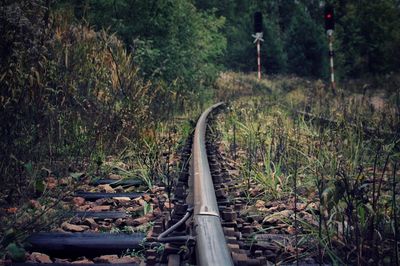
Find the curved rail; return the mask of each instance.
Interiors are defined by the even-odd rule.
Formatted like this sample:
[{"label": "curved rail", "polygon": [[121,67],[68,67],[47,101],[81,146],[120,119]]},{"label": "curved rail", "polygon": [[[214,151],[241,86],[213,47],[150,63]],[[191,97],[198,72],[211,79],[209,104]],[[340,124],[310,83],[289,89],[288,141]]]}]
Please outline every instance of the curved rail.
[{"label": "curved rail", "polygon": [[193,148],[192,152],[193,156],[194,197],[194,216],[196,232],[196,250],[197,264],[201,266],[208,266],[212,265],[225,266],[229,266],[233,265],[232,258],[224,236],[214,188],[207,156],[205,140],[206,126],[207,115],[211,112],[224,104],[219,103],[210,107],[202,114],[197,123],[193,143]]}]

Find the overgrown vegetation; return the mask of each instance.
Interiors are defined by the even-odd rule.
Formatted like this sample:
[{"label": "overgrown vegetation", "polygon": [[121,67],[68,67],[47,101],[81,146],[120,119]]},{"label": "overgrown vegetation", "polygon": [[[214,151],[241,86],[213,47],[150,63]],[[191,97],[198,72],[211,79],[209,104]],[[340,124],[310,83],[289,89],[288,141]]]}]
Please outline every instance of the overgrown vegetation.
[{"label": "overgrown vegetation", "polygon": [[[160,122],[173,115],[178,110],[183,110],[192,97],[201,93],[190,88],[188,83],[181,89],[173,80],[182,78],[177,73],[170,74],[171,78],[146,80],[141,73],[141,65],[135,54],[128,52],[125,45],[113,34],[106,30],[94,30],[83,22],[77,20],[69,8],[52,9],[42,1],[10,1],[1,6],[1,34],[4,38],[1,49],[1,131],[1,182],[6,185],[5,192],[10,203],[14,196],[23,197],[22,188],[29,183],[26,168],[30,164],[36,172],[45,166],[49,169],[63,167],[66,171],[70,163],[73,169],[88,162],[84,158],[92,158],[93,163],[101,164],[106,155],[121,151],[127,145],[134,143],[135,148],[154,145],[159,141],[156,137]],[[204,77],[200,72],[197,78],[190,79],[191,85],[200,84]],[[203,32],[205,39],[198,45],[205,46],[210,45],[207,32]],[[196,67],[192,66],[187,68],[189,77]],[[189,8],[182,1],[181,5],[195,13],[193,7]],[[219,21],[216,26],[208,29],[217,31]],[[168,70],[181,71],[176,68],[168,68]],[[198,19],[205,23],[200,14]],[[171,59],[181,67],[181,63]],[[209,60],[206,55],[202,60]],[[191,39],[182,36],[178,38]]]},{"label": "overgrown vegetation", "polygon": [[[105,0],[16,0],[2,0],[0,7],[0,181],[3,185],[0,202],[4,228],[29,224],[34,218],[38,224],[0,235],[0,250],[11,244],[11,248],[20,253],[14,240],[27,231],[48,226],[51,217],[41,220],[57,201],[48,203],[49,194],[63,195],[52,186],[64,177],[79,178],[85,174],[99,178],[115,173],[125,178],[141,178],[149,188],[160,182],[165,186],[170,199],[172,179],[180,170],[172,155],[192,130],[188,119],[194,117],[213,99],[230,101],[237,98],[223,124],[226,141],[232,143],[232,156],[242,163],[242,175],[248,190],[256,183],[257,195],[266,199],[288,199],[315,203],[310,212],[318,221],[317,225],[299,220],[304,238],[316,236],[314,257],[320,261],[357,264],[393,262],[398,243],[398,205],[396,175],[399,142],[398,137],[400,100],[398,95],[399,79],[400,10],[398,0],[371,1],[325,1],[335,5],[336,19],[335,44],[337,69],[342,78],[359,78],[350,82],[343,82],[334,96],[322,82],[287,76],[291,74],[311,78],[324,78],[327,74],[327,47],[322,18],[324,4],[320,1],[155,0],[151,1]],[[252,76],[219,71],[226,69],[249,72],[255,69],[255,48],[251,38],[254,11],[260,11],[264,14],[263,73],[281,75],[258,81]],[[38,214],[28,205],[29,199],[41,197],[44,208]],[[14,218],[21,222],[12,224]]]},{"label": "overgrown vegetation", "polygon": [[[2,86],[1,121],[3,125],[1,134],[3,140],[1,144],[2,154],[2,182],[13,187],[9,192],[11,198],[13,189],[18,189],[26,181],[24,167],[31,162],[46,162],[52,164],[61,159],[70,158],[77,161],[92,154],[95,150],[115,148],[123,142],[125,138],[135,138],[146,126],[140,126],[139,121],[151,119],[150,105],[155,99],[155,94],[150,90],[158,87],[145,82],[139,76],[130,55],[126,53],[120,41],[105,32],[96,32],[84,26],[74,26],[63,22],[65,18],[55,16],[54,28],[49,28],[37,14],[45,10],[38,5],[32,14],[16,4],[7,7],[17,13],[6,12],[6,22],[12,27],[16,27],[21,35],[11,36],[9,38],[22,38],[21,43],[33,42],[28,48],[10,45],[10,53],[5,55],[2,66]],[[20,180],[16,180],[15,173],[20,173]],[[36,55],[26,55],[26,51],[31,51]],[[21,34],[27,30],[29,34]],[[17,43],[15,39],[9,41]]]},{"label": "overgrown vegetation", "polygon": [[[232,101],[230,113],[220,125],[225,135],[226,147],[233,157],[239,158],[245,191],[259,191],[249,198],[253,205],[259,198],[267,202],[284,200],[292,204],[295,200],[295,206],[307,205],[307,215],[303,216],[304,207],[299,207],[297,218],[282,217],[278,218],[294,227],[300,239],[294,250],[305,250],[320,263],[348,264],[355,265],[370,264],[396,264],[398,253],[398,230],[396,226],[400,213],[398,207],[399,202],[398,169],[400,139],[398,130],[399,126],[399,104],[386,98],[379,98],[381,102],[366,92],[362,95],[342,91],[340,96],[333,96],[318,82],[310,82],[299,79],[280,79],[248,86],[257,96],[244,96]],[[255,77],[227,73],[218,83],[228,90],[237,90],[243,94],[241,80],[255,80]],[[270,213],[265,218],[261,229],[268,233]],[[304,109],[315,116],[304,115]],[[326,119],[318,119],[321,115]],[[309,214],[314,217],[310,221]],[[232,79],[225,78],[234,75]]]},{"label": "overgrown vegetation", "polygon": [[125,42],[127,50],[131,52],[142,74],[153,81],[162,80],[169,85],[169,93],[174,93],[181,97],[190,97],[192,93],[198,96],[203,95],[198,91],[204,91],[206,87],[211,85],[220,68],[219,57],[223,56],[226,46],[226,39],[220,32],[226,20],[222,17],[216,17],[212,11],[199,12],[193,2],[184,0],[172,1],[129,1],[125,0],[113,1],[105,1],[56,1],[53,7],[63,12],[67,10],[74,13],[76,17],[87,22],[99,30],[107,28],[116,33]]},{"label": "overgrown vegetation", "polygon": [[[56,217],[50,213],[55,204],[46,200],[56,195],[61,199],[73,191],[59,192],[48,180],[58,184],[67,176],[80,176],[106,177],[113,172],[127,178],[142,178],[150,189],[155,184],[165,184],[170,190],[174,168],[172,155],[180,147],[177,143],[189,133],[186,122],[175,121],[171,118],[191,107],[182,121],[198,113],[198,108],[210,98],[209,94],[189,89],[189,85],[162,78],[150,79],[143,74],[136,55],[128,51],[125,44],[113,33],[105,29],[95,29],[84,21],[77,19],[69,8],[52,8],[49,1],[21,1],[3,1],[0,10],[1,58],[0,75],[0,116],[1,128],[0,181],[3,185],[0,199],[2,227],[0,238],[0,251],[2,255],[7,245],[23,238],[27,232],[43,228],[54,222]],[[31,211],[30,200],[39,198],[45,207]],[[195,95],[202,94],[203,102],[192,104]],[[208,46],[211,42],[205,34],[201,45]],[[39,216],[46,219],[21,219],[31,213],[33,218]],[[197,78],[205,78],[200,72]],[[12,234],[5,233],[9,228]],[[16,224],[14,218],[19,218]],[[27,228],[23,226],[32,223]]]}]

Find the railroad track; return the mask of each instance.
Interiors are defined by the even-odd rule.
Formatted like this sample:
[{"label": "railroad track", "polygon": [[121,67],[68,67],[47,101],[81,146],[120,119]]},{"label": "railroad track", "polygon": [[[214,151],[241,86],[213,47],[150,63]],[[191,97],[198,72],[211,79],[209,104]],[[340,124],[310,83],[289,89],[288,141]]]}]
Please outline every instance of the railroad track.
[{"label": "railroad track", "polygon": [[[160,221],[156,223],[153,236],[159,240],[167,242],[163,257],[157,259],[154,250],[149,251],[147,263],[153,265],[159,262],[175,265],[195,264],[203,266],[208,265],[267,265],[267,260],[263,253],[263,245],[258,245],[254,240],[251,244],[245,241],[254,233],[254,229],[245,217],[240,217],[240,211],[243,206],[242,198],[237,190],[239,181],[234,181],[229,174],[224,158],[218,150],[218,146],[213,138],[213,134],[209,129],[214,117],[209,117],[223,107],[223,103],[219,103],[212,106],[201,115],[197,123],[193,138],[188,143],[184,151],[182,160],[191,162],[182,173],[176,186],[175,195],[175,208],[171,218],[167,223]],[[178,256],[182,242],[189,246],[188,256]],[[172,225],[166,231],[160,230],[168,223]],[[188,226],[182,226],[186,222]]]},{"label": "railroad track", "polygon": [[[74,219],[78,219],[78,227],[70,226],[74,233],[56,232],[41,232],[34,234],[28,238],[32,251],[48,254],[53,258],[58,257],[65,258],[85,256],[85,258],[98,257],[94,261],[96,266],[111,262],[101,259],[103,255],[120,254],[129,249],[144,249],[144,258],[141,262],[127,259],[123,260],[115,258],[114,264],[147,265],[185,265],[185,263],[200,265],[266,265],[265,246],[262,242],[258,243],[254,228],[246,217],[241,217],[240,211],[243,205],[240,191],[237,191],[238,181],[233,180],[230,175],[224,158],[218,150],[218,146],[214,143],[213,134],[210,130],[210,125],[215,113],[223,107],[223,103],[219,103],[212,106],[201,115],[198,121],[192,138],[188,139],[187,143],[181,153],[182,170],[174,184],[174,208],[154,215],[150,218],[155,222],[152,228],[147,234],[141,233],[97,233],[79,232],[82,226],[91,227],[94,221],[110,221],[114,223],[125,224],[132,221],[131,215],[123,211],[114,211],[109,208],[97,208],[101,211],[92,211],[88,210],[74,213]],[[77,191],[74,196],[95,203],[91,204],[96,208],[96,203],[113,202],[109,199],[123,200],[122,209],[132,208],[132,200],[142,196],[142,192],[105,193]],[[135,181],[113,180],[102,179],[90,184],[93,186],[110,185],[140,186],[140,182]],[[53,265],[71,265],[68,259],[52,259]],[[92,265],[93,261],[83,259],[78,262],[82,265]],[[19,266],[32,265],[32,263],[12,263]],[[253,240],[251,243],[247,242],[250,236]]]},{"label": "railroad track", "polygon": [[[209,165],[205,139],[206,133],[206,120],[210,112],[223,105],[220,103],[211,107],[202,114],[197,124],[194,136],[192,155],[193,155],[193,172],[192,176],[194,185],[194,195],[193,199],[194,203],[194,220],[196,235],[196,257],[199,265],[233,265],[233,261],[224,236],[219,209],[215,192],[213,179]],[[216,160],[210,155],[215,166]],[[223,189],[219,183],[219,189]]]}]

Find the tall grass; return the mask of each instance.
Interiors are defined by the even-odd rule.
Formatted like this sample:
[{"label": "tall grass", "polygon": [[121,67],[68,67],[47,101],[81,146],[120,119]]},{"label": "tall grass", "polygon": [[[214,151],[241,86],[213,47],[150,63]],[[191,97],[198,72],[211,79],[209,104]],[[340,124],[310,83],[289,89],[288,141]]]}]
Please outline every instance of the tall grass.
[{"label": "tall grass", "polygon": [[[226,131],[224,138],[227,143],[233,139],[232,132],[235,127],[238,159],[243,163],[242,175],[246,184],[252,179],[254,186],[262,187],[259,194],[267,200],[276,200],[289,199],[292,191],[294,203],[302,199],[308,204],[315,203],[315,207],[311,211],[316,222],[308,223],[295,214],[294,224],[297,236],[308,234],[318,239],[318,251],[314,257],[319,263],[356,264],[395,264],[397,253],[392,251],[393,247],[398,248],[397,233],[394,225],[398,220],[396,174],[394,170],[399,153],[399,135],[395,133],[399,124],[399,118],[396,114],[396,107],[388,100],[384,105],[376,106],[375,98],[342,91],[336,96],[329,93],[320,81],[312,82],[289,78],[278,78],[255,85],[253,81],[238,85],[237,80],[252,80],[253,76],[245,77],[233,73],[234,78],[230,80],[225,78],[231,99],[231,110],[222,129]],[[299,115],[295,111],[304,109],[318,117],[324,117],[333,122],[323,123],[317,119]],[[243,87],[247,87],[247,91],[243,92]]]}]

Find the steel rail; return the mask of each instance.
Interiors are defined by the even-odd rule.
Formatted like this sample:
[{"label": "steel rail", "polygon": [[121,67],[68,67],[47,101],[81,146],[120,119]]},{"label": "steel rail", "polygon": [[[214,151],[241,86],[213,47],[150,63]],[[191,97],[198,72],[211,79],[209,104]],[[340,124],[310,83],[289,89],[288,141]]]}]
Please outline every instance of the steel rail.
[{"label": "steel rail", "polygon": [[205,140],[207,116],[214,110],[223,105],[223,103],[219,103],[212,106],[203,112],[197,123],[194,136],[192,152],[193,158],[194,198],[194,217],[196,236],[196,252],[197,264],[201,266],[229,266],[233,265],[233,261],[229,249],[227,245],[222,227],[211,174],[208,162]]}]

